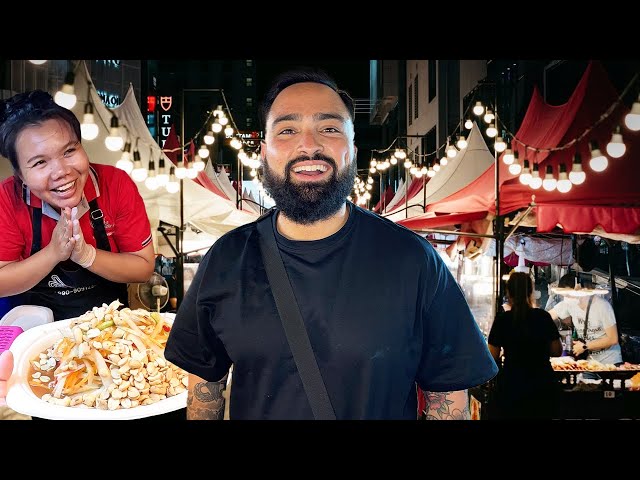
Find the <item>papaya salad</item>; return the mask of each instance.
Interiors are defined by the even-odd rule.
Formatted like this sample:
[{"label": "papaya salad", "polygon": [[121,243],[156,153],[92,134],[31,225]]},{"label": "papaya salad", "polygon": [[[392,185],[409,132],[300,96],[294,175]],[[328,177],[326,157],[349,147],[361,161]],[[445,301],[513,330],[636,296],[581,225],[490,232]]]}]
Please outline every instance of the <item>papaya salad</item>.
[{"label": "papaya salad", "polygon": [[47,350],[31,360],[29,384],[36,395],[45,401],[64,406],[110,410],[125,409],[151,404],[183,392],[187,389],[188,373],[164,359],[164,348],[171,328],[161,314],[140,309],[132,310],[128,308],[117,309],[123,305],[117,301],[96,307],[70,322],[69,330]]}]

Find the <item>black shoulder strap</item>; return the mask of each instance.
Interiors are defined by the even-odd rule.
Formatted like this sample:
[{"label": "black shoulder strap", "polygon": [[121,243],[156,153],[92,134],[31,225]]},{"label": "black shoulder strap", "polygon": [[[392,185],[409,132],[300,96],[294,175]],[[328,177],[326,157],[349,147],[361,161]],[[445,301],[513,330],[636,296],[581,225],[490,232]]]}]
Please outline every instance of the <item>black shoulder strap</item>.
[{"label": "black shoulder strap", "polygon": [[97,248],[107,251],[111,251],[111,249],[104,224],[104,215],[97,202],[97,198],[95,198],[89,202],[90,208],[90,219],[94,232]]},{"label": "black shoulder strap", "polygon": [[589,300],[586,312],[585,321],[582,338],[586,341],[587,339],[586,335],[587,331],[588,325],[589,314],[593,299],[593,295],[592,295]]},{"label": "black shoulder strap", "polygon": [[32,210],[32,242],[31,251],[30,255],[33,255],[40,250],[41,246],[41,230],[42,216],[42,212],[41,208],[34,207]]},{"label": "black shoulder strap", "polygon": [[285,332],[288,341],[315,419],[326,420],[335,420],[336,418],[309,339],[277,245],[271,218],[274,210],[270,210],[257,220],[257,227],[261,252],[268,279]]}]

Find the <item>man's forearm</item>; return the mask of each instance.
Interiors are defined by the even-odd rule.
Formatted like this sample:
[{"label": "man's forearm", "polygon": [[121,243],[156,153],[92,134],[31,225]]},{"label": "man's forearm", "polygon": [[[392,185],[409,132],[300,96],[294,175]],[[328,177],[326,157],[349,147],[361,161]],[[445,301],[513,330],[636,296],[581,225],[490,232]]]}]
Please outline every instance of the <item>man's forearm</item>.
[{"label": "man's forearm", "polygon": [[424,392],[426,400],[426,420],[470,420],[470,414],[468,396],[467,390],[443,392]]},{"label": "man's forearm", "polygon": [[205,380],[193,374],[189,374],[189,383],[187,403],[187,420],[223,420],[225,408],[225,399],[223,393],[226,385],[227,375],[219,381],[211,382]]}]

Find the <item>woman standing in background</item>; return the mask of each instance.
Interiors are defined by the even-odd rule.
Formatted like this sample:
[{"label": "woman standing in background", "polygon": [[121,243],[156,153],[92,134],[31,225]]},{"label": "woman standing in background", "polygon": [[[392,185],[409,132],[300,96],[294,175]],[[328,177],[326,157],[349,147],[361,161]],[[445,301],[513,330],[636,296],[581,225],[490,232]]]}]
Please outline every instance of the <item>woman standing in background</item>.
[{"label": "woman standing in background", "polygon": [[[562,350],[559,332],[550,315],[544,310],[533,307],[533,283],[530,275],[520,272],[515,272],[510,275],[507,285],[507,292],[510,309],[497,315],[491,329],[488,340],[490,352],[501,368],[496,380],[495,401],[495,414],[491,418],[508,419],[551,419],[554,415],[559,391],[549,359],[550,356],[561,356]],[[501,352],[505,362],[500,362]]]}]

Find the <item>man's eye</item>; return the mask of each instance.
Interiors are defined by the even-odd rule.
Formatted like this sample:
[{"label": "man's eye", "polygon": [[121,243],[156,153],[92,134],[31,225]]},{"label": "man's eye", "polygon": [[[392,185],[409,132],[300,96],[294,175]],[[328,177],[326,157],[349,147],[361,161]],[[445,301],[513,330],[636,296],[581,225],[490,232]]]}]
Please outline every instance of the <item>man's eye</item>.
[{"label": "man's eye", "polygon": [[332,133],[336,133],[340,131],[337,128],[333,127],[326,127],[324,130],[327,132]]},{"label": "man's eye", "polygon": [[75,153],[77,149],[75,147],[67,149],[64,153],[64,156],[67,157],[74,154]]},{"label": "man's eye", "polygon": [[281,130],[280,134],[289,134],[293,133],[293,129],[289,128]]},{"label": "man's eye", "polygon": [[44,165],[47,163],[43,160],[38,160],[32,164],[31,168],[33,168]]}]

